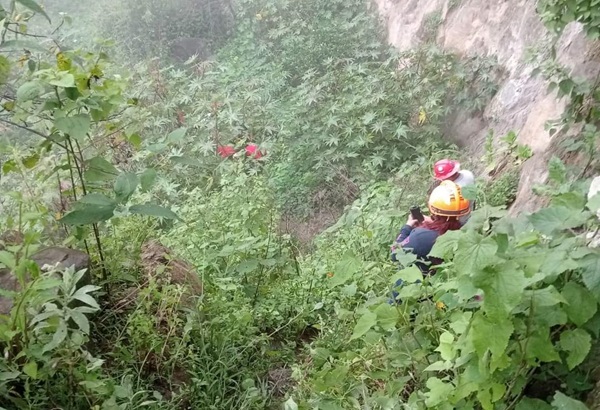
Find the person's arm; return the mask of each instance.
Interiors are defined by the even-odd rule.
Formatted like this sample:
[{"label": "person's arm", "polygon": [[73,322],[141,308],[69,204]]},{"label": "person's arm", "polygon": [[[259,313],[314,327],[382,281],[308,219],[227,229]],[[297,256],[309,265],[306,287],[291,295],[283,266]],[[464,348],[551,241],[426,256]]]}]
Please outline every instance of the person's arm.
[{"label": "person's arm", "polygon": [[405,244],[402,244],[409,236],[413,228],[409,225],[405,224],[401,229],[401,230],[394,243],[391,248],[391,259],[393,262],[397,262],[396,253],[397,249],[402,247]]},{"label": "person's arm", "polygon": [[414,228],[406,223],[401,229],[400,233],[396,239],[396,243],[400,244],[406,240]]},{"label": "person's arm", "polygon": [[396,262],[397,260],[395,254],[397,248],[406,246],[408,243],[410,234],[415,226],[416,227],[420,222],[413,218],[410,214],[406,223],[401,229],[400,233],[396,239],[395,243],[392,246],[391,253],[391,257],[392,261]]}]

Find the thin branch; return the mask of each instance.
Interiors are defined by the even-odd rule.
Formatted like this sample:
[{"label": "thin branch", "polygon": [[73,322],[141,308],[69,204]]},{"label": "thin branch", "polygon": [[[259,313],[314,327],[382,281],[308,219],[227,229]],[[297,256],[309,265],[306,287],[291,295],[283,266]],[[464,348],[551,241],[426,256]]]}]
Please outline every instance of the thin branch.
[{"label": "thin branch", "polygon": [[13,122],[0,117],[0,121],[13,126],[27,131],[37,135],[45,139],[54,143],[60,147],[66,150],[68,150],[66,146],[62,144],[57,142],[49,136],[42,133],[38,131],[19,124]]},{"label": "thin branch", "polygon": [[53,30],[51,34],[53,35],[54,34],[63,26],[65,22],[65,18],[63,16],[61,23],[57,26],[55,30]]},{"label": "thin branch", "polygon": [[10,32],[20,35],[25,36],[37,38],[48,38],[47,36],[43,35],[38,35],[34,34],[26,33],[21,32],[7,27],[6,29]]}]

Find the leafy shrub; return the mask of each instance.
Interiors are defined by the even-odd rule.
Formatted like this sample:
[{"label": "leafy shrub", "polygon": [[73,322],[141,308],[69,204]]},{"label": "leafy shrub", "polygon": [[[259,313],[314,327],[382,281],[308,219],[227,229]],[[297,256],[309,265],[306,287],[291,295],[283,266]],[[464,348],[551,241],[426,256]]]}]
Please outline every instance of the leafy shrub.
[{"label": "leafy shrub", "polygon": [[568,23],[575,21],[582,23],[587,34],[590,38],[595,39],[600,38],[600,12],[599,7],[600,3],[596,0],[543,0],[538,3],[538,10],[543,22],[551,29],[556,32],[561,32]]},{"label": "leafy shrub", "polygon": [[[107,289],[112,292],[130,282],[138,293],[126,311],[108,305],[92,326],[67,305],[48,296],[46,281],[35,281],[19,296],[23,302],[2,333],[5,351],[0,384],[7,407],[121,407],[258,409],[277,404],[264,379],[271,368],[292,366],[298,386],[286,403],[293,410],[296,398],[304,408],[484,408],[538,405],[554,394],[554,407],[571,408],[580,404],[559,391],[530,397],[534,380],[560,387],[567,395],[581,399],[587,380],[582,363],[597,333],[597,252],[587,248],[578,234],[580,226],[597,227],[594,201],[587,202],[582,190],[557,177],[551,207],[512,220],[497,208],[483,207],[462,231],[440,237],[435,253],[447,260],[436,275],[417,285],[420,273],[413,268],[400,269],[389,261],[389,246],[410,205],[423,203],[428,184],[431,154],[437,156],[447,147],[440,139],[440,125],[454,105],[478,111],[495,92],[496,64],[492,59],[473,57],[463,61],[430,45],[398,55],[384,46],[373,16],[365,11],[363,1],[242,0],[237,7],[238,31],[211,66],[165,67],[153,60],[131,68],[135,98],[124,98],[125,83],[105,56],[66,50],[50,62],[35,53],[21,71],[14,53],[0,74],[18,76],[16,105],[7,97],[2,117],[49,139],[38,151],[8,154],[2,166],[11,177],[39,172],[44,183],[58,171],[70,176],[73,196],[88,193],[78,204],[67,243],[87,246],[90,234],[96,238]],[[133,34],[129,46],[154,54],[183,34],[167,26],[178,18],[186,35],[207,33],[202,6],[184,15],[170,2],[120,4],[133,18],[110,21],[115,30]],[[202,278],[205,293],[192,305],[180,306],[181,289],[149,283],[142,286],[135,266],[138,245],[156,229],[164,242],[188,258]],[[316,239],[316,251],[303,256],[277,228],[281,212],[291,209],[309,213],[313,194],[323,189],[337,206],[352,202],[340,220]],[[12,225],[40,230],[39,217],[23,212],[39,204],[14,194],[16,207],[10,214]],[[268,153],[259,161],[238,154],[223,160],[215,155],[216,145],[229,144],[240,150],[251,141]],[[507,176],[489,189],[493,202],[512,192],[514,180]],[[404,278],[400,306],[387,303],[393,282]],[[510,133],[506,141],[518,160],[531,155]],[[132,149],[117,170],[113,163],[122,147]],[[174,201],[177,215],[154,204]],[[555,178],[564,168],[553,162],[550,174]],[[558,87],[566,93],[575,89],[569,81]],[[215,44],[222,40],[220,27],[213,32]],[[87,340],[101,341],[91,353]],[[315,340],[300,337],[308,327]],[[57,307],[38,303],[41,296]],[[401,255],[404,266],[411,262],[410,256]],[[37,211],[50,221],[46,208]],[[45,161],[49,148],[56,156]],[[147,220],[144,215],[171,220]],[[483,302],[472,299],[483,292]]]},{"label": "leafy shrub", "polygon": [[516,198],[520,176],[519,168],[513,168],[502,173],[499,177],[488,184],[484,189],[484,198],[488,205],[496,207],[499,206],[506,206],[511,204]]},{"label": "leafy shrub", "polygon": [[160,56],[164,58],[173,56],[176,43],[181,39],[193,39],[196,44],[203,43],[207,56],[222,45],[233,32],[234,18],[232,7],[229,1],[201,0],[147,0],[132,2],[123,2],[112,0],[101,0],[82,6],[69,1],[59,0],[48,5],[49,12],[58,16],[58,13],[66,13],[72,16],[69,20],[72,27],[64,34],[70,44],[77,45],[77,42],[92,45],[93,38],[104,38],[112,41],[121,53],[121,57],[139,60]]},{"label": "leafy shrub", "polygon": [[[597,207],[597,201],[587,202],[581,185],[558,184],[550,206],[530,215],[510,218],[496,208],[484,207],[475,212],[465,229],[443,235],[436,244],[432,253],[446,260],[436,275],[418,283],[422,276],[417,268],[409,267],[396,272],[385,262],[377,260],[384,245],[363,263],[362,258],[371,254],[356,242],[347,249],[339,239],[331,244],[346,250],[332,253],[326,260],[337,261],[331,278],[323,280],[334,302],[324,304],[332,313],[322,315],[322,336],[311,349],[312,364],[296,368],[302,385],[294,396],[301,406],[321,406],[335,408],[359,408],[366,405],[378,408],[402,408],[402,403],[413,408],[493,408],[506,405],[541,405],[547,399],[554,406],[584,406],[566,395],[580,398],[588,371],[580,366],[590,351],[592,339],[597,335],[598,291],[593,278],[600,253],[586,246],[586,241],[571,228],[582,226],[597,227],[598,221],[592,213]],[[364,204],[358,208],[349,210],[342,220],[348,221],[347,231],[338,233],[338,238],[357,234],[368,244],[380,237],[376,231],[364,230],[360,212],[366,209]],[[390,305],[388,301],[390,287],[398,277],[407,284],[399,289],[402,304]],[[557,388],[540,389],[539,380]]]},{"label": "leafy shrub", "polygon": [[[97,403],[110,398],[113,388],[111,381],[104,376],[101,370],[102,360],[91,355],[86,346],[89,340],[91,315],[100,309],[91,293],[99,289],[95,286],[87,285],[82,287],[78,285],[86,270],[76,272],[71,268],[60,275],[53,269],[43,273],[37,272],[37,278],[30,281],[14,300],[15,307],[10,317],[2,320],[0,345],[4,353],[0,366],[2,377],[0,384],[0,405],[10,408],[43,407],[78,407],[91,403]],[[35,265],[24,259],[18,262],[17,272],[35,272]],[[38,395],[39,389],[53,391],[52,395]],[[21,276],[20,281],[25,282],[25,278]],[[5,257],[4,263],[9,263]]]}]

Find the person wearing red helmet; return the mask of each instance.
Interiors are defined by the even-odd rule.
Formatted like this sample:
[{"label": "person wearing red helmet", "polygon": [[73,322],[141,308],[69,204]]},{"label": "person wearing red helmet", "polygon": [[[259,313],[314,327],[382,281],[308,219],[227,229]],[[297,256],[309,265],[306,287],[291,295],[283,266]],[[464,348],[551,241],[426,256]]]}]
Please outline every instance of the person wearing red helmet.
[{"label": "person wearing red helmet", "polygon": [[474,184],[475,180],[473,173],[467,170],[461,170],[460,162],[447,159],[443,159],[436,162],[433,167],[435,179],[439,181],[449,180],[454,182],[461,187]]},{"label": "person wearing red helmet", "polygon": [[[433,167],[435,181],[429,192],[431,193],[433,189],[439,185],[443,181],[452,181],[462,188],[466,186],[473,185],[475,182],[474,174],[468,170],[461,170],[460,162],[448,159],[443,159],[436,162]],[[463,225],[467,222],[469,215],[462,217],[459,219]],[[474,208],[475,201],[471,201],[470,206],[471,206],[471,212]]]}]

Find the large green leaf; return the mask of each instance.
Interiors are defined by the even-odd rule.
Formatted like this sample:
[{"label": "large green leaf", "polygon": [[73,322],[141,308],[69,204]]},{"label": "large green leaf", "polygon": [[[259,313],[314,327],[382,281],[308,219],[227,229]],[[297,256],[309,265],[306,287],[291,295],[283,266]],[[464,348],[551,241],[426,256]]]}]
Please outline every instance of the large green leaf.
[{"label": "large green leaf", "polygon": [[398,279],[402,279],[404,283],[414,283],[418,281],[423,281],[423,273],[418,267],[413,265],[403,269],[398,272],[392,277],[392,281],[395,283]]},{"label": "large green leaf", "polygon": [[495,255],[498,248],[497,242],[492,237],[485,237],[474,231],[470,231],[460,237],[458,241],[458,248],[454,258],[454,262],[459,275],[467,275],[472,276],[485,267],[494,263],[498,259]]},{"label": "large green leaf", "polygon": [[95,157],[87,161],[87,169],[84,174],[85,182],[103,182],[112,180],[118,175],[119,171],[109,162],[105,159],[101,157]]},{"label": "large green leaf", "polygon": [[479,312],[474,315],[471,325],[470,336],[477,353],[481,359],[489,349],[492,355],[491,370],[494,371],[501,358],[504,354],[507,348],[510,337],[514,331],[514,327],[512,321],[509,317],[493,319]]},{"label": "large green leaf", "polygon": [[333,276],[330,280],[330,286],[334,287],[343,284],[352,278],[353,275],[359,270],[362,265],[361,261],[350,251],[347,251],[336,265],[334,269]]},{"label": "large green leaf", "polygon": [[578,227],[582,225],[586,222],[588,216],[587,213],[564,207],[565,206],[555,206],[557,207],[544,208],[531,215],[529,218],[535,229],[544,234],[551,235],[555,232],[565,230],[565,229]]},{"label": "large green leaf", "polygon": [[90,129],[91,125],[91,120],[88,114],[80,114],[72,116],[58,118],[55,122],[56,128],[66,134],[76,139],[81,140],[86,136]]},{"label": "large green leaf", "polygon": [[597,310],[598,302],[590,291],[576,283],[572,282],[568,282],[564,287],[562,291],[562,296],[565,298],[566,302],[564,309],[570,320],[578,326],[582,326],[584,324],[594,316]]},{"label": "large green leaf", "polygon": [[552,402],[553,408],[557,410],[589,410],[587,406],[583,403],[577,400],[571,398],[567,396],[562,393],[557,391]]},{"label": "large green leaf", "polygon": [[283,405],[283,410],[298,410],[298,406],[296,402],[294,401],[292,397],[290,397]]},{"label": "large green leaf", "polygon": [[451,332],[445,332],[440,335],[439,342],[439,346],[435,350],[439,352],[443,360],[447,361],[455,359],[456,353],[456,345],[454,337]]},{"label": "large green leaf", "polygon": [[73,74],[66,72],[59,72],[58,76],[55,78],[49,81],[49,84],[52,85],[59,87],[65,88],[74,87],[75,85],[75,79],[73,75]]},{"label": "large green leaf", "polygon": [[139,181],[139,180],[136,174],[131,172],[127,172],[119,175],[116,180],[114,186],[114,191],[116,195],[116,198],[119,203],[125,203],[131,196],[134,193]]},{"label": "large green leaf", "polygon": [[75,101],[82,95],[77,87],[68,87],[64,89],[65,94],[70,100]]},{"label": "large green leaf", "polygon": [[600,209],[600,194],[596,194],[590,198],[589,199],[586,204],[586,207],[591,211],[595,213],[597,213]]},{"label": "large green leaf", "polygon": [[148,168],[140,174],[140,178],[141,188],[142,192],[146,192],[150,190],[150,189],[153,185],[157,177],[157,171],[152,168]]},{"label": "large green leaf", "polygon": [[382,303],[373,311],[377,316],[377,321],[378,325],[385,330],[389,330],[394,329],[399,318],[399,313],[397,309],[393,306],[388,303]]},{"label": "large green leaf", "polygon": [[41,6],[33,0],[16,0],[16,1],[24,6],[29,9],[37,13],[39,13],[46,17],[46,19],[51,23],[51,19]]},{"label": "large green leaf", "polygon": [[17,101],[24,102],[32,100],[39,96],[44,92],[44,88],[39,82],[35,81],[29,81],[22,84],[17,90],[16,95]]},{"label": "large green leaf", "polygon": [[454,255],[455,250],[459,240],[464,233],[465,232],[459,231],[449,231],[443,235],[438,238],[435,242],[433,247],[429,255],[440,258],[445,259]]},{"label": "large green leaf", "polygon": [[167,208],[155,204],[149,203],[145,203],[147,204],[134,205],[128,208],[131,213],[142,215],[157,217],[169,219],[181,219],[174,212]]},{"label": "large green leaf", "polygon": [[535,309],[541,307],[547,307],[557,305],[557,304],[566,302],[563,296],[558,292],[554,286],[551,285],[541,289],[532,290],[528,290],[524,292],[523,302],[526,306],[530,306],[532,302]]},{"label": "large green leaf", "polygon": [[552,407],[546,402],[539,399],[534,399],[525,397],[516,405],[516,410],[552,410]]},{"label": "large green leaf", "polygon": [[523,271],[517,265],[512,262],[506,262],[506,263],[492,267],[487,268],[478,272],[473,278],[473,284],[484,291],[484,310],[491,315],[497,315],[501,317],[509,313],[521,302],[527,282]]},{"label": "large green leaf", "polygon": [[11,172],[15,172],[19,170],[17,163],[14,159],[12,159],[7,161],[2,164],[2,173],[5,175]]},{"label": "large green leaf", "polygon": [[425,403],[429,408],[433,408],[439,404],[446,402],[451,395],[455,388],[452,384],[443,382],[443,381],[436,377],[432,377],[427,380],[426,384],[429,391],[425,393],[426,397]]},{"label": "large green leaf", "polygon": [[368,311],[360,317],[356,324],[352,335],[350,341],[361,337],[368,332],[371,328],[377,324],[377,314],[370,311]]},{"label": "large green leaf", "polygon": [[90,285],[85,285],[77,290],[71,297],[85,303],[95,309],[100,309],[100,307],[94,298],[88,293],[98,290],[99,288],[98,286]]},{"label": "large green leaf", "polygon": [[583,270],[582,274],[582,278],[585,285],[592,293],[596,299],[596,300],[600,301],[600,253],[594,252],[586,255],[582,258],[577,261]]},{"label": "large green leaf", "polygon": [[563,250],[554,249],[550,252],[543,251],[542,263],[534,277],[534,279],[541,280],[545,280],[549,277],[554,279],[559,275],[567,271],[577,269],[578,264],[570,258],[567,251]]},{"label": "large green leaf", "polygon": [[22,159],[22,162],[25,167],[25,168],[30,169],[34,167],[39,161],[40,157],[38,153],[34,153]]},{"label": "large green leaf", "polygon": [[170,133],[167,137],[167,141],[170,143],[176,143],[182,141],[185,136],[187,129],[188,128],[178,128]]},{"label": "large green leaf", "polygon": [[90,331],[89,322],[86,316],[81,312],[77,310],[73,310],[69,313],[74,322],[76,323],[80,330],[86,334],[89,334]]},{"label": "large green leaf", "polygon": [[557,195],[552,198],[552,204],[556,206],[560,206],[577,211],[581,211],[585,206],[587,201],[585,195],[579,192],[569,192]]},{"label": "large green leaf", "polygon": [[560,345],[562,349],[568,353],[566,361],[569,369],[570,370],[581,364],[588,354],[591,348],[591,335],[584,330],[579,328],[572,330],[567,330],[560,334]]},{"label": "large green leaf", "polygon": [[115,206],[116,204],[114,200],[110,198],[105,195],[98,193],[92,193],[84,196],[77,202],[89,205],[108,206]]},{"label": "large green leaf", "polygon": [[527,349],[526,353],[529,359],[537,359],[544,362],[560,361],[560,357],[550,339],[549,328],[539,329],[539,328],[530,335],[526,345]]},{"label": "large green leaf", "polygon": [[70,212],[62,218],[61,217],[60,222],[70,225],[82,225],[91,224],[107,220],[113,216],[115,208],[115,205],[85,205],[80,208]]},{"label": "large green leaf", "polygon": [[257,269],[259,265],[259,261],[256,259],[247,259],[240,262],[241,263],[237,266],[236,270],[240,273],[244,275],[253,271]]}]

